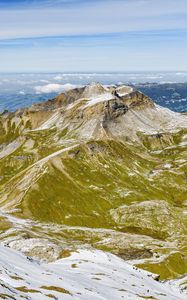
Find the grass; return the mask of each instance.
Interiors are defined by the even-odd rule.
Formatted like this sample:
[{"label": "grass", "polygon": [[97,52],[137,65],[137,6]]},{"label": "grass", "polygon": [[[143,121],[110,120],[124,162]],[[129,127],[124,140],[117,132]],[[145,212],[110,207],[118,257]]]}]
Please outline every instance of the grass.
[{"label": "grass", "polygon": [[[147,258],[144,264],[138,266],[151,271],[161,274],[161,278],[173,278],[185,272],[184,256],[187,250],[183,239],[184,232],[179,232],[177,224],[172,228],[173,232],[171,235],[169,224],[174,217],[182,228],[186,226],[182,211],[184,201],[186,201],[186,186],[187,178],[186,163],[180,163],[181,159],[186,161],[186,148],[179,145],[187,131],[183,130],[173,135],[167,134],[160,138],[139,134],[143,146],[125,143],[115,140],[92,140],[88,142],[80,142],[79,146],[50,160],[41,167],[39,163],[37,168],[32,164],[62,148],[59,143],[67,138],[68,133],[66,128],[60,132],[55,127],[50,130],[36,131],[25,130],[22,134],[22,145],[11,154],[0,160],[0,185],[1,205],[9,204],[11,209],[20,209],[13,214],[18,217],[34,219],[41,222],[59,224],[70,226],[110,229],[133,234],[146,235],[161,242],[169,239],[178,242],[176,248],[178,252],[174,254],[168,249],[169,256],[161,262],[151,262],[149,249],[138,252],[137,248],[122,249],[119,241],[106,245],[96,245],[102,239],[98,232],[89,235],[82,230],[76,229],[61,233],[63,238],[72,244],[75,240],[81,243],[87,243],[96,247],[115,253],[124,257],[134,257],[140,255]],[[124,205],[128,206],[148,200],[165,200],[171,207],[171,213],[167,220],[166,227],[163,223],[159,225],[151,209],[146,216],[148,223],[151,222],[152,229],[146,224],[140,228],[142,222],[140,213],[138,222],[137,215],[132,209],[130,219],[122,225],[111,217],[111,210],[115,210]],[[6,131],[1,116],[0,119],[0,145],[15,140],[20,134],[24,122],[22,121],[17,128],[11,121],[6,121]],[[0,232],[10,229],[12,225],[3,218],[0,222]],[[24,144],[30,140],[33,140],[33,149],[27,149]],[[25,129],[30,129],[31,125],[28,121]],[[172,164],[170,169],[165,168],[165,164]],[[11,207],[14,199],[20,199]],[[124,256],[126,250],[129,254]],[[31,186],[26,186],[31,181]],[[162,248],[157,246],[160,252]]]}]

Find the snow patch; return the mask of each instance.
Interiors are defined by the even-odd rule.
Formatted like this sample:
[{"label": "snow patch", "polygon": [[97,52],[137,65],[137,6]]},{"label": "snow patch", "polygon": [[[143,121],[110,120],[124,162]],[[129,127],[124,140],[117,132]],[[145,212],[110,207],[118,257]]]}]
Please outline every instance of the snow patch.
[{"label": "snow patch", "polygon": [[117,94],[121,97],[125,96],[133,92],[133,88],[132,87],[126,86],[123,85],[123,86],[118,87],[116,90]]},{"label": "snow patch", "polygon": [[96,97],[90,98],[85,106],[85,107],[89,107],[99,103],[101,102],[108,101],[114,99],[115,99],[114,95],[112,95],[112,94],[108,92],[108,93],[103,94]]},{"label": "snow patch", "polygon": [[15,150],[19,148],[21,144],[20,141],[16,140],[7,145],[2,148],[0,148],[0,159],[1,159],[9,155],[15,151]]},{"label": "snow patch", "polygon": [[[13,294],[16,299],[21,299],[21,295],[33,300],[44,299],[51,299],[51,294],[58,299],[71,299],[73,298],[83,300],[92,299],[96,300],[105,299],[110,300],[117,299],[129,299],[133,300],[141,298],[153,298],[161,300],[167,299],[174,300],[179,300],[186,299],[185,295],[181,293],[176,280],[175,284],[169,283],[163,283],[155,281],[150,273],[136,268],[131,265],[126,263],[121,259],[111,254],[96,250],[86,250],[82,249],[73,254],[69,257],[59,260],[54,263],[43,263],[34,260],[6,247],[0,246],[0,285],[2,282],[2,288],[1,292],[5,293],[9,297]],[[20,287],[25,287],[22,292],[18,291]]]},{"label": "snow patch", "polygon": [[31,167],[36,166],[40,165],[40,167],[42,166],[52,158],[53,158],[63,153],[73,149],[78,146],[78,144],[74,144],[76,145],[73,145],[69,147],[64,148],[49,155],[50,156],[45,157],[42,159],[36,162],[32,165],[33,166]]}]

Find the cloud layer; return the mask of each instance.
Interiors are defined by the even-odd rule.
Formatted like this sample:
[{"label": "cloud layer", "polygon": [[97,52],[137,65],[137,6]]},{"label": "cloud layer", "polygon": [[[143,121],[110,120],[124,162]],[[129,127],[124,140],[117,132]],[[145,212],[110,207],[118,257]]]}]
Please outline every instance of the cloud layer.
[{"label": "cloud layer", "polygon": [[36,86],[35,89],[36,93],[40,94],[41,93],[48,93],[59,92],[71,90],[71,89],[76,88],[76,86],[72,84],[66,83],[68,84],[58,84],[53,83],[49,84],[41,86]]}]

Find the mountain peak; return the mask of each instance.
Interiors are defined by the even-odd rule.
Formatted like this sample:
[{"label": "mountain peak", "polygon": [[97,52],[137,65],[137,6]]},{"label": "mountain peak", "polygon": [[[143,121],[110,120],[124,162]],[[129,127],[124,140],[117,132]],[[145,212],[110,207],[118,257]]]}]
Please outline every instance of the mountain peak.
[{"label": "mountain peak", "polygon": [[99,83],[97,82],[92,82],[92,83],[86,86],[84,91],[82,95],[83,98],[90,98],[104,94],[109,91],[108,90],[108,89]]},{"label": "mountain peak", "polygon": [[28,125],[31,130],[39,131],[52,128],[56,128],[59,132],[65,127],[70,136],[87,140],[94,138],[111,138],[124,140],[129,139],[132,141],[139,141],[139,132],[150,135],[178,130],[182,128],[186,128],[186,117],[156,105],[149,97],[129,86],[123,85],[106,87],[99,83],[94,82],[84,87],[77,88],[61,94],[54,99],[38,104],[33,105],[30,109],[26,109],[6,116],[2,126],[6,129],[10,118],[12,123],[15,123],[16,134],[19,126],[19,134],[28,130]]}]

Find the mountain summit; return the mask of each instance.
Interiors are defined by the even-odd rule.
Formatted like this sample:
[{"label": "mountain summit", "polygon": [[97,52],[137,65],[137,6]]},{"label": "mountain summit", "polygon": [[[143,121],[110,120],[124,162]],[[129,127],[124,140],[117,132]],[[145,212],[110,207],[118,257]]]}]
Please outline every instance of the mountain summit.
[{"label": "mountain summit", "polygon": [[98,96],[103,95],[108,92],[108,89],[99,83],[93,82],[91,84],[85,87],[82,95],[83,98],[90,98]]},{"label": "mountain summit", "polygon": [[[126,260],[130,260],[140,267],[158,274],[164,279],[172,279],[184,274],[187,266],[185,261],[186,249],[186,214],[187,118],[184,114],[175,113],[154,103],[150,98],[129,86],[104,86],[98,83],[93,83],[87,86],[70,90],[59,95],[54,99],[11,113],[5,113],[0,116],[0,208],[1,240],[9,246],[36,258],[47,258],[50,262],[60,257],[63,253],[83,247],[92,247],[112,252]],[[42,251],[43,245],[48,249],[47,255]]]},{"label": "mountain summit", "polygon": [[140,133],[149,134],[162,134],[175,131],[186,127],[186,116],[171,111],[154,104],[150,98],[128,86],[117,86],[105,87],[98,83],[92,83],[85,87],[71,90],[60,95],[56,98],[43,103],[33,105],[31,108],[18,111],[14,114],[2,116],[2,128],[7,127],[6,123],[10,121],[15,124],[15,131],[20,134],[23,132],[28,132],[28,129],[37,131],[50,129],[55,127],[58,132],[66,129],[67,133],[77,138],[90,139],[105,134],[105,137],[125,140],[128,138],[133,141],[140,141]]}]

